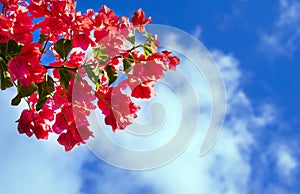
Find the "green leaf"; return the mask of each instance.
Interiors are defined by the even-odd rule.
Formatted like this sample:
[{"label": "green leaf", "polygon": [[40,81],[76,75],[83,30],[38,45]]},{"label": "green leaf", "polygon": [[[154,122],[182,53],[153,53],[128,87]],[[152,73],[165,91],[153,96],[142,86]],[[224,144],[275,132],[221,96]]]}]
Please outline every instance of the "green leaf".
[{"label": "green leaf", "polygon": [[13,40],[10,40],[5,43],[0,44],[0,86],[1,90],[4,90],[13,86],[13,82],[12,81],[9,73],[8,72],[8,67],[7,65],[9,60],[13,59],[14,57],[19,55],[22,47],[17,41]]},{"label": "green leaf", "polygon": [[44,43],[46,40],[47,36],[46,35],[42,33],[43,34],[40,34],[39,38],[38,43],[43,44],[44,44]]},{"label": "green leaf", "polygon": [[109,56],[106,54],[106,48],[99,46],[101,47],[98,47],[93,49],[93,53],[94,57],[99,59],[104,58]]},{"label": "green leaf", "polygon": [[135,44],[135,35],[130,33],[127,37],[126,39],[132,44]]},{"label": "green leaf", "polygon": [[85,70],[88,77],[93,83],[97,85],[100,84],[100,77],[103,73],[96,65],[95,63],[95,66],[92,66],[88,65],[84,67]]},{"label": "green leaf", "polygon": [[73,46],[71,40],[62,38],[63,39],[58,40],[54,45],[54,49],[60,56],[63,60],[66,60],[67,57],[71,50],[72,50]]},{"label": "green leaf", "polygon": [[133,65],[133,63],[132,63],[128,60],[123,60],[123,66],[125,73],[131,72],[129,71],[132,69]]},{"label": "green leaf", "polygon": [[[5,78],[1,78],[1,90],[4,90],[8,88],[13,87],[13,83],[8,72],[6,72],[8,71],[4,72],[4,77]],[[2,77],[2,75],[0,76]]]},{"label": "green leaf", "polygon": [[54,82],[51,76],[47,75],[46,80],[43,82],[38,84],[38,91],[39,99],[36,105],[36,110],[38,111],[43,107],[46,102],[51,96],[51,95],[55,90],[54,86]]},{"label": "green leaf", "polygon": [[8,69],[7,65],[5,61],[1,56],[0,59],[0,84],[1,90],[4,90],[13,86],[13,83],[11,79],[10,75],[7,70]]},{"label": "green leaf", "polygon": [[135,61],[134,60],[133,56],[130,54],[129,54],[127,58],[123,60],[123,68],[126,74],[127,73],[131,71],[129,70],[131,70],[133,66]]},{"label": "green leaf", "polygon": [[62,68],[58,70],[59,72],[60,77],[60,81],[63,86],[66,90],[67,91],[69,91],[68,86],[71,79],[75,77],[75,75],[68,70],[63,68]]},{"label": "green leaf", "polygon": [[23,45],[19,45],[19,43],[17,41],[13,40],[9,40],[8,42],[0,44],[0,56],[7,62],[13,58],[14,56],[18,56],[20,53],[22,46]]},{"label": "green leaf", "polygon": [[30,86],[26,87],[22,86],[23,85],[18,84],[18,93],[16,97],[12,99],[11,104],[11,105],[15,106],[19,105],[19,102],[20,104],[22,98],[30,96],[37,90],[37,87],[35,83],[33,81]]},{"label": "green leaf", "polygon": [[106,70],[108,78],[108,82],[110,83],[108,83],[109,87],[113,82],[115,82],[118,77],[118,74],[117,73],[111,66],[107,65],[106,68]]},{"label": "green leaf", "polygon": [[153,39],[153,37],[150,33],[146,32],[142,35],[144,36],[148,39]]},{"label": "green leaf", "polygon": [[143,46],[145,56],[147,56],[147,57],[152,54],[154,53],[154,52],[150,45],[146,44],[144,45]]}]

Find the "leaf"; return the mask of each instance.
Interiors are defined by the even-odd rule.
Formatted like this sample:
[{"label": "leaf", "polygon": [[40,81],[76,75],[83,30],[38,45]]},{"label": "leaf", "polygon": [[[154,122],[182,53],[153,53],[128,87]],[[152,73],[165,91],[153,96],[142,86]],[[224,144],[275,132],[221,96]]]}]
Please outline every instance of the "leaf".
[{"label": "leaf", "polygon": [[19,45],[17,41],[13,40],[9,40],[8,42],[1,44],[0,45],[0,56],[7,62],[13,58],[14,56],[18,56],[21,50],[22,46],[23,45]]},{"label": "leaf", "polygon": [[143,34],[143,37],[144,35],[147,39],[148,43],[149,46],[153,48],[154,46],[155,48],[155,37],[151,35],[151,34],[146,32],[146,33]]},{"label": "leaf", "polygon": [[68,70],[66,69],[59,69],[60,81],[63,86],[66,90],[66,91],[70,91],[69,90],[68,86],[71,79],[75,77],[75,75]]},{"label": "leaf", "polygon": [[46,40],[47,36],[45,34],[41,33],[39,37],[38,43],[43,44],[44,44],[44,43]]},{"label": "leaf", "polygon": [[153,50],[150,46],[151,45],[146,44],[144,45],[143,46],[145,56],[147,56],[147,57],[155,52]]},{"label": "leaf", "polygon": [[39,111],[43,107],[46,102],[51,96],[51,95],[55,90],[54,86],[54,82],[51,76],[47,75],[46,80],[43,82],[38,84],[38,91],[39,99],[36,105],[36,110]]},{"label": "leaf", "polygon": [[10,75],[7,70],[8,68],[3,58],[1,56],[0,58],[0,84],[1,90],[4,90],[13,86],[13,83],[11,79]]},{"label": "leaf", "polygon": [[126,39],[132,44],[135,44],[135,35],[130,33],[127,37]]},{"label": "leaf", "polygon": [[98,47],[93,49],[93,53],[94,57],[99,59],[104,58],[109,56],[106,54],[106,48],[99,46],[101,47]]},{"label": "leaf", "polygon": [[129,53],[127,58],[125,59],[124,57],[123,62],[123,68],[126,74],[127,73],[131,71],[129,70],[131,70],[133,66],[135,61],[134,60],[133,56]]},{"label": "leaf", "polygon": [[117,73],[111,66],[107,65],[106,68],[106,70],[108,78],[108,83],[109,87],[113,82],[115,82],[118,77],[118,74]]},{"label": "leaf", "polygon": [[1,90],[4,90],[13,86],[13,83],[8,72],[6,72],[8,71],[4,72],[4,78],[1,78]]},{"label": "leaf", "polygon": [[12,81],[9,72],[8,74],[8,69],[7,65],[9,60],[13,59],[14,57],[19,55],[21,50],[22,46],[18,44],[18,42],[14,40],[10,40],[5,43],[0,44],[0,86],[1,90],[4,90],[13,86],[13,82]]},{"label": "leaf", "polygon": [[54,45],[54,49],[60,56],[63,60],[66,60],[67,57],[71,50],[72,50],[73,46],[71,40],[62,38],[63,39],[58,40]]},{"label": "leaf", "polygon": [[125,73],[129,73],[133,66],[133,62],[132,64],[129,60],[123,60],[123,66]]},{"label": "leaf", "polygon": [[19,105],[19,102],[20,104],[22,98],[30,96],[35,93],[35,92],[37,89],[37,87],[35,83],[33,81],[30,86],[26,87],[22,86],[23,85],[18,84],[18,93],[16,97],[12,99],[11,104],[11,105],[15,106]]},{"label": "leaf", "polygon": [[145,36],[149,41],[149,39],[153,39],[153,37],[150,33],[146,32],[142,35]]},{"label": "leaf", "polygon": [[95,63],[95,67],[93,66],[88,65],[84,67],[85,70],[88,77],[93,83],[97,85],[100,84],[100,77],[103,73],[96,65]]}]

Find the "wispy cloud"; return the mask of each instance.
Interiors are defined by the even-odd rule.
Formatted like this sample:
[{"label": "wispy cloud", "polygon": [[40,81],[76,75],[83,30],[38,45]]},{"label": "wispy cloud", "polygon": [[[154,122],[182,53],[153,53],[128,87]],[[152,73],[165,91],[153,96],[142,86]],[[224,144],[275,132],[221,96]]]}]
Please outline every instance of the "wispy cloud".
[{"label": "wispy cloud", "polygon": [[279,26],[286,26],[295,27],[299,27],[298,22],[299,24],[300,18],[300,11],[299,13],[300,8],[300,4],[298,1],[290,0],[280,0],[280,15],[278,20],[276,24]]},{"label": "wispy cloud", "polygon": [[267,137],[271,139],[271,143],[260,144],[260,151],[256,150],[256,156],[253,156],[256,162],[252,165],[255,166],[255,172],[252,177],[253,177],[252,188],[251,192],[268,193],[274,193],[278,194],[283,193],[298,193],[297,185],[299,173],[298,167],[299,159],[292,146],[287,144],[290,142],[282,142],[279,140],[277,135]]},{"label": "wispy cloud", "polygon": [[297,162],[295,158],[294,158],[290,152],[290,151],[291,150],[286,147],[281,145],[281,147],[280,145],[277,151],[276,149],[277,157],[277,163],[278,171],[279,175],[283,176],[283,178],[290,177],[297,166]]},{"label": "wispy cloud", "polygon": [[286,56],[292,56],[295,51],[299,49],[300,37],[300,29],[299,25],[300,19],[300,4],[298,1],[290,0],[280,0],[279,5],[279,14],[277,18],[272,25],[271,31],[266,31],[261,34],[261,41],[259,45],[259,49],[269,56],[271,59],[281,55]]},{"label": "wispy cloud", "polygon": [[201,39],[202,32],[202,28],[200,26],[196,26],[193,32],[192,33],[193,36],[198,39]]}]

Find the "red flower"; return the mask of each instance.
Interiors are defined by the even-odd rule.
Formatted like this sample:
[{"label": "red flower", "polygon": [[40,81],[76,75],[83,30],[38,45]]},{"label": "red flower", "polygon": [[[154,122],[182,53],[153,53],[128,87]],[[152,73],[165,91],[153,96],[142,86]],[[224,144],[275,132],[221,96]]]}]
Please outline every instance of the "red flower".
[{"label": "red flower", "polygon": [[68,123],[66,117],[63,112],[61,112],[57,114],[56,117],[56,121],[53,126],[52,128],[54,130],[52,131],[58,134],[61,134],[63,131],[68,129]]},{"label": "red flower", "polygon": [[69,57],[69,58],[66,62],[66,66],[72,68],[77,68],[81,66],[82,65],[85,58],[85,53],[77,51],[76,52],[72,52]]},{"label": "red flower", "polygon": [[49,16],[51,13],[49,9],[48,10],[48,5],[46,1],[40,0],[30,0],[30,5],[29,3],[28,9],[31,15],[36,18]]},{"label": "red flower", "polygon": [[61,145],[65,146],[65,151],[70,151],[75,145],[79,145],[81,143],[85,143],[84,139],[85,140],[92,136],[92,132],[85,126],[81,126],[81,127],[77,129],[75,128],[71,128],[66,132],[61,134],[57,140]]},{"label": "red flower", "polygon": [[[138,49],[132,48],[132,37],[128,34],[134,34],[134,28],[143,33],[146,24],[151,23],[151,17],[147,18],[141,8],[133,14],[131,24],[129,18],[116,16],[114,11],[104,6],[96,13],[92,10],[88,10],[86,14],[76,11],[76,2],[72,0],[32,0],[28,1],[12,0],[0,0],[3,5],[0,17],[0,43],[5,43],[9,40],[15,40],[22,47],[19,54],[14,47],[13,52],[8,51],[4,59],[9,61],[4,68],[10,75],[12,81],[17,81],[23,86],[28,86],[35,82],[39,89],[27,99],[30,108],[22,111],[18,124],[18,131],[29,136],[35,135],[39,139],[47,139],[49,132],[53,132],[59,136],[57,140],[68,151],[78,145],[83,144],[94,134],[89,129],[88,117],[95,108],[94,102],[96,98],[98,107],[105,116],[105,123],[111,126],[113,131],[124,129],[137,117],[137,111],[141,108],[131,101],[132,97],[143,99],[148,99],[155,95],[154,85],[157,80],[163,78],[164,72],[170,69],[175,70],[180,61],[168,51],[157,52],[158,45],[157,36],[154,36],[141,45],[135,45],[144,47],[144,53]],[[69,52],[69,47],[56,42],[62,38],[72,40],[72,48],[80,48],[86,51],[90,46],[95,47],[95,41],[101,46],[100,54],[93,59],[86,61],[85,53],[77,51],[70,53],[63,57],[57,54]],[[108,86],[108,66],[119,73],[126,69],[126,79],[119,83],[123,76],[113,85]],[[40,42],[45,45],[31,42],[36,29],[40,29]],[[84,64],[88,64],[91,81],[84,81],[85,68],[79,68]],[[48,53],[55,61],[44,59],[49,62],[46,68],[41,63],[41,57]],[[131,88],[131,94],[124,93],[127,86]],[[89,83],[94,83],[96,87],[96,93],[92,88]],[[39,18],[38,23],[34,25],[34,18]],[[147,49],[146,44],[152,47]],[[49,74],[45,75],[48,70]]]},{"label": "red flower", "polygon": [[49,124],[51,120],[53,113],[51,110],[43,110],[39,112],[39,113],[34,110],[23,110],[20,119],[16,122],[18,122],[18,130],[20,134],[26,133],[25,134],[30,137],[34,134],[35,135],[37,139],[46,139],[48,138],[48,134],[51,130],[51,128]]},{"label": "red flower", "polygon": [[73,46],[74,47],[79,47],[83,49],[83,50],[87,50],[89,46],[90,45],[95,46],[95,44],[91,39],[89,36],[89,34],[78,34],[74,35],[72,40]]},{"label": "red flower", "polygon": [[94,33],[94,36],[96,40],[96,42],[100,42],[102,39],[106,38],[109,34],[109,32],[108,31],[104,29],[102,30],[98,30],[96,29]]},{"label": "red flower", "polygon": [[4,16],[0,14],[0,43],[6,43],[8,41],[10,34],[10,30],[12,27],[12,23],[9,19]]},{"label": "red flower", "polygon": [[0,3],[4,4],[3,5],[4,10],[10,9],[8,10],[14,10],[18,8],[18,6],[19,0],[0,0]]},{"label": "red flower", "polygon": [[72,22],[72,28],[77,34],[77,32],[86,33],[91,33],[89,32],[93,29],[94,25],[93,21],[90,17],[94,14],[94,11],[92,10],[87,10],[87,12],[86,14],[82,14],[79,12],[76,13],[75,20],[76,21]]},{"label": "red flower", "polygon": [[116,27],[121,23],[119,23],[120,17],[115,15],[114,11],[108,8],[107,6],[103,5],[101,9],[100,9],[98,13],[97,12],[95,16],[94,23],[95,27],[107,28],[111,28]]},{"label": "red flower", "polygon": [[152,97],[153,96],[155,96],[154,88],[152,87],[154,87],[154,83],[151,81],[147,81],[149,82],[144,82],[139,84],[132,89],[132,91],[131,96],[137,98],[144,99],[148,99]]},{"label": "red flower", "polygon": [[133,74],[128,77],[134,78],[134,80],[139,80],[139,78],[142,82],[147,81],[155,81],[159,79],[164,77],[164,68],[162,63],[158,63],[158,62],[154,60],[149,60],[151,61],[144,61],[136,64],[133,68]]},{"label": "red flower", "polygon": [[[93,136],[93,134],[88,128],[89,124],[86,117],[87,112],[80,112],[76,111],[76,115],[74,116],[71,103],[70,104],[63,107],[61,112],[57,114],[55,124],[53,125],[53,129],[55,133],[60,134],[58,140],[59,143],[64,146],[66,151],[70,151],[74,146],[83,143],[88,139]],[[75,118],[76,120],[78,122],[75,122]],[[88,113],[89,115],[89,110]],[[77,117],[79,116],[80,118]]]},{"label": "red flower", "polygon": [[96,92],[96,96],[98,100],[98,106],[99,108],[105,116],[105,123],[112,126],[112,130],[115,131],[118,129],[124,129],[130,124],[131,124],[133,119],[137,117],[136,112],[140,109],[137,105],[132,102],[129,96],[123,93],[121,87],[119,87],[123,85],[121,82],[116,88],[107,88],[103,86],[99,88]]},{"label": "red flower", "polygon": [[41,57],[41,53],[40,48],[41,48],[41,44],[37,43],[32,43],[34,44],[27,44],[23,46],[21,50],[20,55],[25,57],[28,61],[33,62],[34,62]]},{"label": "red flower", "polygon": [[93,31],[94,26],[93,25],[93,21],[90,17],[92,16],[94,12],[90,10],[89,9],[87,14],[82,14],[79,12],[77,12],[74,20],[71,25],[71,28],[74,33],[72,37],[72,42],[74,47],[80,47],[84,50],[87,50],[88,46],[90,45],[94,47],[95,45],[94,41],[90,38],[90,33],[92,29]]},{"label": "red flower", "polygon": [[33,35],[31,34],[31,30],[33,26],[32,16],[29,16],[28,10],[26,8],[25,10],[20,8],[15,12],[14,17],[15,15],[14,21],[15,19],[13,26],[13,33],[11,34],[12,38],[16,40],[21,43],[26,44],[30,43],[33,39]]},{"label": "red flower", "polygon": [[[69,28],[69,26],[62,21],[59,17],[46,17],[44,20],[36,24],[33,28],[33,30],[39,29],[40,27],[40,33],[46,34],[51,39],[48,39],[55,42],[59,39],[59,35],[63,34],[63,32],[67,32]],[[50,35],[51,33],[51,37]]]},{"label": "red flower", "polygon": [[168,51],[162,51],[162,53],[164,53],[167,57],[169,61],[169,69],[174,70],[176,70],[177,65],[179,65],[180,61],[180,59],[179,58],[175,56],[171,56],[170,54],[172,53]]},{"label": "red flower", "polygon": [[145,31],[145,30],[144,26],[149,23],[153,21],[152,20],[150,16],[147,20],[144,12],[144,11],[141,10],[143,9],[140,9],[134,13],[132,17],[132,22],[134,26],[138,28],[138,30],[140,33]]},{"label": "red flower", "polygon": [[[76,145],[83,144],[88,139],[94,135],[88,128],[89,124],[87,117],[90,115],[90,111],[96,108],[92,101],[96,98],[91,94],[92,89],[89,85],[87,81],[83,80],[75,82],[75,79],[70,79],[69,90],[67,93],[62,86],[57,86],[56,91],[54,95],[55,102],[60,103],[61,112],[57,113],[53,127],[53,131],[59,135],[58,141],[61,145],[65,146],[65,150],[68,151],[72,149]],[[76,88],[76,90],[72,89]]]},{"label": "red flower", "polygon": [[42,109],[42,110],[38,112],[35,110],[35,106],[38,101],[37,95],[36,93],[34,94],[28,98],[28,101],[30,105],[30,110],[23,110],[21,114],[20,118],[17,122],[18,122],[18,130],[20,134],[26,133],[25,134],[30,137],[34,134],[35,135],[37,139],[47,139],[48,137],[48,133],[51,132],[51,123],[54,119],[54,111],[55,107],[51,106],[51,102],[49,100]]},{"label": "red flower", "polygon": [[46,70],[40,63],[39,57],[41,56],[40,48],[40,44],[36,43],[37,44],[28,44],[26,45],[21,49],[20,56],[17,56],[10,60],[8,64],[8,71],[10,74],[13,81],[18,80],[22,86],[29,86],[32,82],[39,83],[44,81],[45,77]]},{"label": "red flower", "polygon": [[8,3],[12,3],[12,5],[9,5],[9,11],[4,15],[0,14],[0,43],[6,42],[6,41],[10,39],[18,41],[18,42],[23,44],[27,44],[31,42],[33,38],[33,34],[32,36],[31,31],[33,24],[32,17],[30,16],[26,7],[15,5],[14,6],[15,1],[5,1],[4,7],[4,11],[6,7],[7,8],[5,4]]}]

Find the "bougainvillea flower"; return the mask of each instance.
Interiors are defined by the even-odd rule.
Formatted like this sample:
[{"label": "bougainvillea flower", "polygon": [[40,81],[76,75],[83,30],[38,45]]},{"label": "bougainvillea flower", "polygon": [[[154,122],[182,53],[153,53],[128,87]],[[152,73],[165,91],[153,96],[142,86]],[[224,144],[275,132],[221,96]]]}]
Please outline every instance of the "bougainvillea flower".
[{"label": "bougainvillea flower", "polygon": [[8,71],[10,74],[13,81],[18,80],[22,86],[28,86],[32,83],[30,82],[40,83],[44,81],[45,80],[45,76],[46,70],[40,63],[40,59],[39,59],[41,55],[40,48],[40,44],[36,43],[34,44],[28,44],[23,47],[22,48],[19,56],[14,57],[13,59],[8,62]]},{"label": "bougainvillea flower", "polygon": [[51,128],[49,124],[51,120],[50,118],[52,117],[53,113],[51,110],[45,110],[38,112],[34,110],[28,110],[26,109],[22,111],[20,119],[16,122],[18,122],[18,130],[20,134],[26,133],[25,134],[30,137],[34,134],[35,135],[37,139],[47,139],[48,137],[48,133],[51,132]]},{"label": "bougainvillea flower", "polygon": [[51,13],[51,12],[48,8],[48,3],[46,1],[40,0],[30,0],[30,5],[29,3],[28,9],[31,15],[36,18],[49,16]]},{"label": "bougainvillea flower", "polygon": [[134,26],[138,28],[138,30],[140,33],[145,31],[145,25],[151,22],[152,22],[152,21],[151,17],[150,17],[146,19],[146,17],[144,11],[141,10],[143,9],[140,9],[134,13],[132,17],[132,22]]},{"label": "bougainvillea flower", "polygon": [[145,81],[147,82],[140,83],[134,87],[133,87],[131,95],[133,97],[143,99],[149,99],[153,96],[155,96],[154,87],[154,82],[150,81]]},{"label": "bougainvillea flower", "polygon": [[164,53],[167,57],[169,61],[169,69],[174,70],[176,70],[177,65],[179,65],[180,61],[180,60],[177,56],[173,56],[169,55],[172,53],[169,51],[165,51],[167,50],[161,52]]},{"label": "bougainvillea flower", "polygon": [[[1,90],[17,85],[18,94],[12,101],[12,105],[17,105],[21,100],[25,100],[30,107],[22,111],[18,124],[18,131],[29,136],[34,136],[38,139],[47,139],[50,133],[56,135],[58,143],[64,146],[65,150],[69,151],[77,145],[83,144],[93,136],[88,118],[93,110],[99,108],[104,116],[105,125],[110,125],[113,131],[124,130],[135,119],[140,108],[131,98],[148,99],[155,95],[154,88],[156,82],[163,77],[165,72],[169,70],[175,70],[179,62],[179,58],[172,56],[170,51],[158,52],[159,42],[156,35],[144,34],[148,39],[143,43],[137,43],[135,35],[135,30],[141,33],[145,31],[145,25],[151,22],[151,17],[146,18],[145,13],[140,9],[134,13],[130,22],[129,18],[117,16],[114,11],[104,5],[98,12],[90,9],[83,13],[76,11],[76,0],[32,0],[28,1],[10,0],[0,0],[2,11],[0,15],[0,36],[2,77],[0,76]],[[86,58],[86,53],[92,51],[91,58]],[[2,48],[8,48],[7,52]],[[46,66],[41,64],[47,62]]]},{"label": "bougainvillea flower", "polygon": [[[118,129],[124,129],[130,124],[131,124],[133,119],[137,117],[136,113],[140,108],[136,104],[132,102],[129,96],[123,93],[121,87],[117,87],[115,88],[99,88],[96,92],[96,96],[98,100],[98,106],[99,108],[105,116],[105,123],[112,126],[112,130],[115,131]],[[120,86],[122,85],[121,83]]]}]

